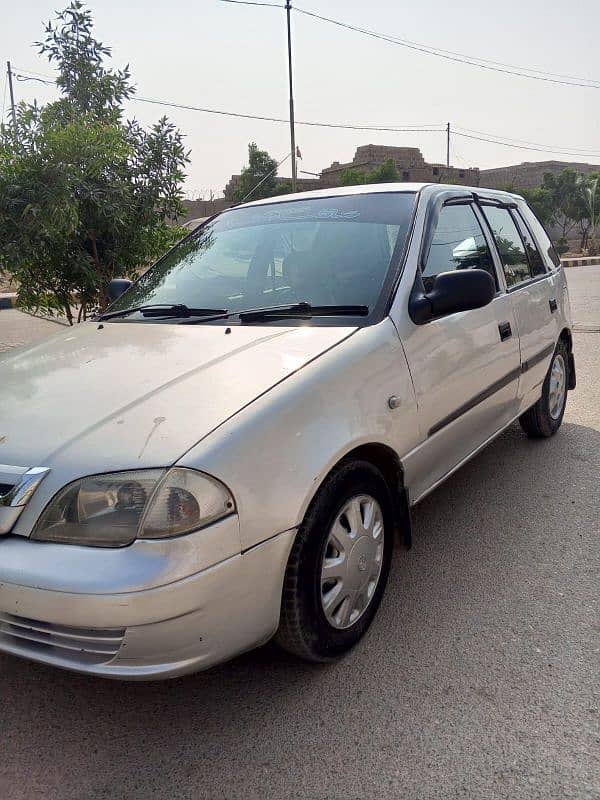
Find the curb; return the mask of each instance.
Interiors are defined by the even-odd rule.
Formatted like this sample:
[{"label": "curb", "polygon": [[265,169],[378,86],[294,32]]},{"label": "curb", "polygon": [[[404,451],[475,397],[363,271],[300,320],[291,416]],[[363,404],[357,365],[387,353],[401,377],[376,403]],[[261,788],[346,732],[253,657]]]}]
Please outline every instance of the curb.
[{"label": "curb", "polygon": [[583,257],[569,258],[561,259],[561,263],[563,267],[575,267],[596,265],[600,265],[600,256],[592,256],[588,257]]},{"label": "curb", "polygon": [[7,309],[11,309],[17,306],[17,293],[10,293],[8,294],[0,294],[0,310]]}]

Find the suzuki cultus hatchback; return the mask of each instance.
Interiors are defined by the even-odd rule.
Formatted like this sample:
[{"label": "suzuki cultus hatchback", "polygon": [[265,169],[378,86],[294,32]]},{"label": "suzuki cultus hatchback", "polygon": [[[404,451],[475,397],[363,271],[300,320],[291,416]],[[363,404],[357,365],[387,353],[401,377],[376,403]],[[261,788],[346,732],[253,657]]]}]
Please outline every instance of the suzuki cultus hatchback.
[{"label": "suzuki cultus hatchback", "polygon": [[32,347],[3,354],[0,361],[0,649],[49,664],[103,676],[144,679],[168,677],[209,667],[275,637],[285,648],[306,659],[325,661],[342,655],[364,635],[378,609],[387,581],[394,538],[410,543],[410,509],[517,418],[528,436],[549,437],[558,430],[575,376],[567,285],[558,259],[541,225],[519,195],[442,185],[385,184],[290,195],[233,208],[203,223],[133,284],[118,279],[110,286],[114,301],[103,315]]}]

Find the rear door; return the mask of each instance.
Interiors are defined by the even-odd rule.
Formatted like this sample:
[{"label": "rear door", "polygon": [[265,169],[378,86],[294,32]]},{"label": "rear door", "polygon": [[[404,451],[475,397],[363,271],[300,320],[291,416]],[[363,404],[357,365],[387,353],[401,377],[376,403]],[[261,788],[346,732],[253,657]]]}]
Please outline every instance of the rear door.
[{"label": "rear door", "polygon": [[534,400],[545,377],[560,331],[560,319],[559,306],[562,301],[560,275],[556,269],[549,271],[523,214],[516,204],[498,204],[481,199],[482,210],[492,232],[502,263],[508,295],[516,319],[521,351],[521,373],[518,391],[519,399],[532,395]]}]

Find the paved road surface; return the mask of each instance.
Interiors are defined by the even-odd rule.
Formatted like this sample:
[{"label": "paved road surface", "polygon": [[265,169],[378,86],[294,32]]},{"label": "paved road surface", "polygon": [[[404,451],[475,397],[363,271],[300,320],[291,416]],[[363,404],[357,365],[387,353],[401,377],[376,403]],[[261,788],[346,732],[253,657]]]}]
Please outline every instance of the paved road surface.
[{"label": "paved road surface", "polygon": [[[598,613],[600,542],[600,332],[577,332],[575,338],[579,385],[570,398],[562,430],[552,441],[530,442],[513,426],[415,510],[415,545],[409,554],[398,550],[381,612],[364,642],[339,665],[319,667],[299,663],[268,646],[209,672],[162,684],[119,684],[69,674],[0,655],[0,796],[5,800],[163,799],[362,798],[549,800],[600,798],[600,617]],[[578,328],[600,328],[600,268],[582,268],[568,272]],[[56,330],[36,324],[32,337]],[[9,318],[0,311],[0,341]]]},{"label": "paved road surface", "polygon": [[0,353],[14,347],[23,346],[59,333],[64,330],[64,326],[61,322],[37,318],[13,309],[1,309],[0,314]]}]

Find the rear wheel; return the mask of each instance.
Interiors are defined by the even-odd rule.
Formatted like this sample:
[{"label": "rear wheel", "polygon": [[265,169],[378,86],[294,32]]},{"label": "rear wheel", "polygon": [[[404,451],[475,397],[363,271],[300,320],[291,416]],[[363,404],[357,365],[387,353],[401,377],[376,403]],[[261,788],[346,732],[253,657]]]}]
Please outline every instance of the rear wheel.
[{"label": "rear wheel", "polygon": [[555,434],[562,422],[565,409],[567,390],[569,383],[569,363],[568,350],[562,339],[557,345],[542,387],[542,394],[538,402],[520,417],[521,426],[528,436],[534,438],[546,438]]},{"label": "rear wheel", "polygon": [[286,650],[310,661],[330,661],[341,655],[356,644],[371,624],[381,600],[387,580],[392,552],[393,526],[392,505],[387,485],[380,472],[367,462],[350,461],[341,465],[327,480],[313,501],[299,530],[287,566],[283,589],[280,624],[275,640]]}]

